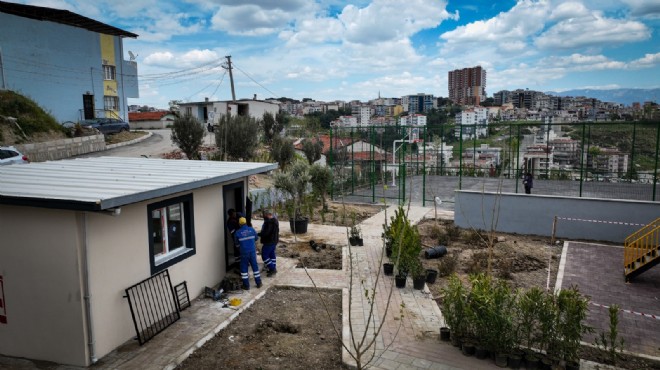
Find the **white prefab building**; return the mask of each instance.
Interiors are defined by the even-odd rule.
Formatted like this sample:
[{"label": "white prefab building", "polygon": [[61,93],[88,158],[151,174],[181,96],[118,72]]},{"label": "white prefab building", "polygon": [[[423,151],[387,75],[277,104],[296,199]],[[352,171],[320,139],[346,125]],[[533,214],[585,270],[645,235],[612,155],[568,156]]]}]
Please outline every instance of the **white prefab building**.
[{"label": "white prefab building", "polygon": [[124,296],[127,288],[166,270],[173,285],[186,281],[190,297],[197,297],[205,287],[220,283],[233,256],[233,248],[227,248],[225,232],[225,214],[230,207],[243,211],[248,188],[247,176],[276,169],[277,164],[101,157],[4,166],[0,168],[0,231],[0,354],[86,367],[137,335],[129,304]]}]

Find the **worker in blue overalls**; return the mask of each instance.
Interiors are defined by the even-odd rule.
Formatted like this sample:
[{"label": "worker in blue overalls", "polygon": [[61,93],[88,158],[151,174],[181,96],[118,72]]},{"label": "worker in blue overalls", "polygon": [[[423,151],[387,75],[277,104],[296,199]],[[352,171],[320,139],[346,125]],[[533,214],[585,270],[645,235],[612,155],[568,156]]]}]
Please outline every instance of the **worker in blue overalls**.
[{"label": "worker in blue overalls", "polygon": [[234,232],[235,242],[240,245],[240,270],[244,290],[250,290],[248,267],[251,264],[255,281],[257,288],[261,288],[262,284],[259,269],[256,258],[256,241],[258,237],[257,233],[253,227],[247,225],[246,217],[240,217],[238,221],[239,225],[239,229]]}]

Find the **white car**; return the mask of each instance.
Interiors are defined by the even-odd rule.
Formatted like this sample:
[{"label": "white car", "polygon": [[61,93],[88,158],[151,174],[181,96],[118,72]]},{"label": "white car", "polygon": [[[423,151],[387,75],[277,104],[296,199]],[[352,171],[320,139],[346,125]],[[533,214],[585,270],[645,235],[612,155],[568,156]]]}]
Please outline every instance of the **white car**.
[{"label": "white car", "polygon": [[23,164],[28,164],[29,160],[27,156],[22,154],[17,149],[12,146],[5,147],[0,147],[0,165]]}]

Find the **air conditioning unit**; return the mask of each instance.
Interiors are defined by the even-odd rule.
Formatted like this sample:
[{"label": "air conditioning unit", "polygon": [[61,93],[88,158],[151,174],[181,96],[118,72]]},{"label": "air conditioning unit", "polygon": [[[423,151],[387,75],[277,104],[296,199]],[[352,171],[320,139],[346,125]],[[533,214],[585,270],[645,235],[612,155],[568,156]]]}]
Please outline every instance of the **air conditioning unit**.
[{"label": "air conditioning unit", "polygon": [[108,60],[104,59],[103,58],[102,63],[103,65],[107,65],[110,64]]}]

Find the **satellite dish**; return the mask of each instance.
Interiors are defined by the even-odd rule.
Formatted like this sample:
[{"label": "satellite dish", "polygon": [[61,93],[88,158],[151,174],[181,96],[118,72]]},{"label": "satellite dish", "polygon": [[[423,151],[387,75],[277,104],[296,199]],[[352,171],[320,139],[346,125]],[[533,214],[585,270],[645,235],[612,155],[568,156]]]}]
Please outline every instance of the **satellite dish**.
[{"label": "satellite dish", "polygon": [[134,61],[137,57],[139,55],[134,54],[133,52],[129,50],[128,52],[130,59],[130,61]]},{"label": "satellite dish", "polygon": [[434,200],[436,205],[440,205],[442,204],[442,200],[440,199],[441,198],[436,196]]}]

